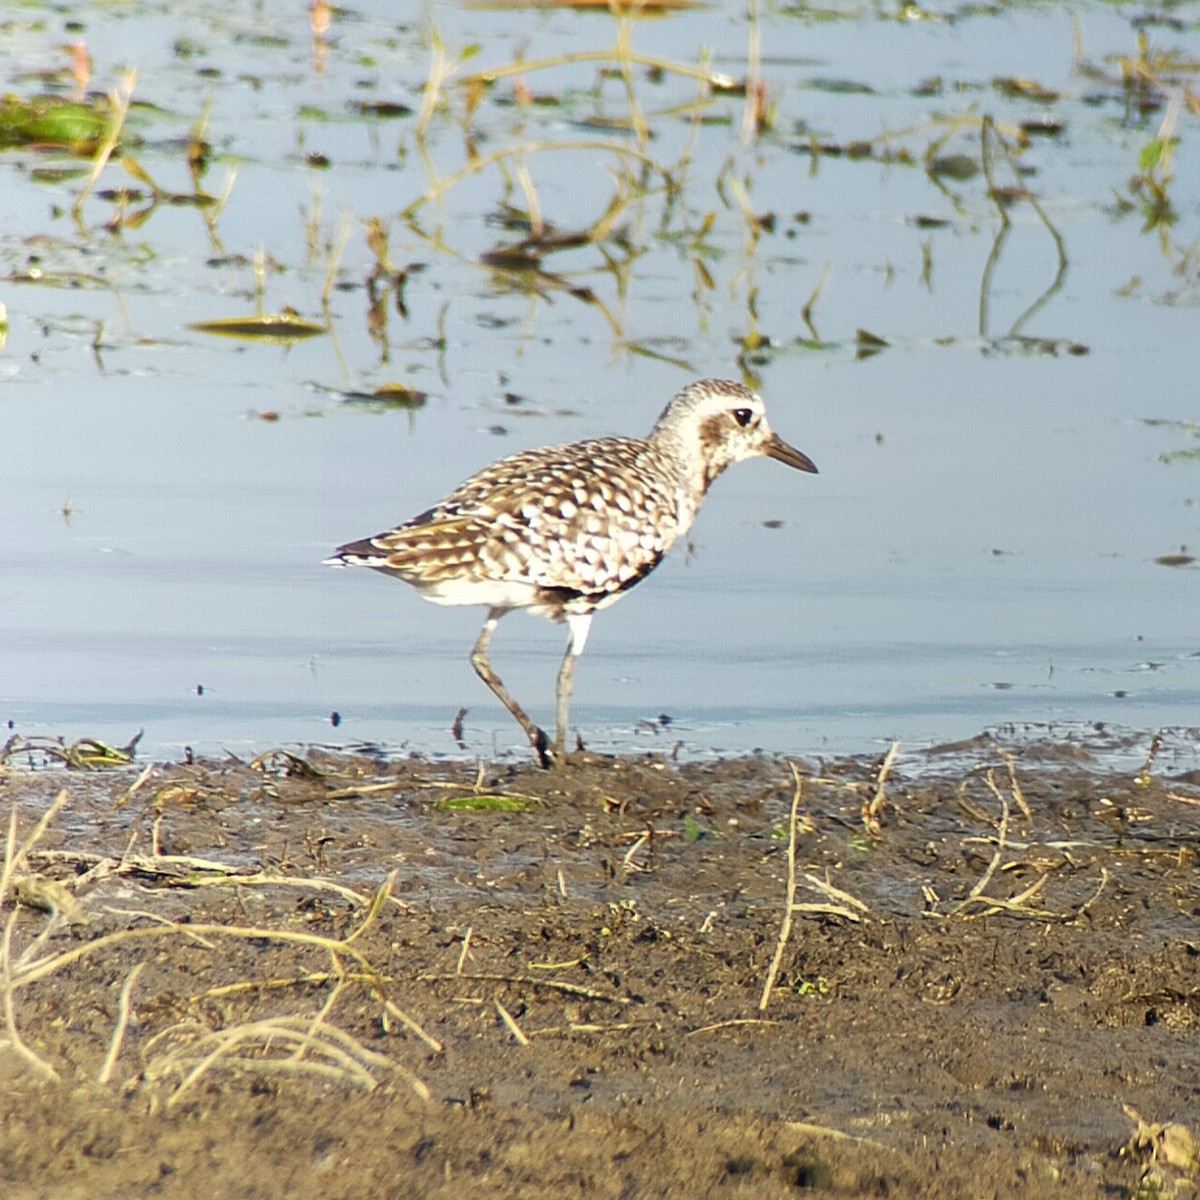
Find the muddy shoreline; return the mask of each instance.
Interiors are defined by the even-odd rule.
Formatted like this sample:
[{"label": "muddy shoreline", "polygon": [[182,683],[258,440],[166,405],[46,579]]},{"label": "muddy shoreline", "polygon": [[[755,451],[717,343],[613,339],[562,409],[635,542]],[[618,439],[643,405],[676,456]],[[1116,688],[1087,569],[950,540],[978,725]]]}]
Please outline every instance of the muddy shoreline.
[{"label": "muddy shoreline", "polygon": [[0,778],[0,807],[18,818],[6,861],[0,1180],[8,1197],[186,1195],[457,1196],[482,1187],[497,1196],[784,1196],[806,1188],[843,1196],[1130,1196],[1149,1181],[1193,1195],[1190,1131],[1200,1126],[1199,777],[1187,770],[1114,771],[1036,746],[1008,750],[986,739],[959,748],[952,769],[911,772],[901,763],[748,758],[682,765],[661,757],[580,757],[567,771],[306,752],[263,759],[78,771],[10,757]]}]

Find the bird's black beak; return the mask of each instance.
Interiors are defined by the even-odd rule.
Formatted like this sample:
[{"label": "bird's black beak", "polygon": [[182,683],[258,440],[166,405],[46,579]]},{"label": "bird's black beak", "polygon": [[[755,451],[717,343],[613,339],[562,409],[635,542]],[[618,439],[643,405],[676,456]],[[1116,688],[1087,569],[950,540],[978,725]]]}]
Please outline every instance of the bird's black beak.
[{"label": "bird's black beak", "polygon": [[818,473],[818,469],[809,457],[774,434],[772,434],[763,451],[765,455],[796,469],[811,473]]}]

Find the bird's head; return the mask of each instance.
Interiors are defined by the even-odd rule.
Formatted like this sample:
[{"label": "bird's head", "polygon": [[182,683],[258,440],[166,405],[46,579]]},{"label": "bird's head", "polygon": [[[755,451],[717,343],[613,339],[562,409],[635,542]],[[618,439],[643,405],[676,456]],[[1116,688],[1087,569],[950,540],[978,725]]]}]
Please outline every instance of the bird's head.
[{"label": "bird's head", "polygon": [[707,379],[691,383],[674,396],[658,419],[651,436],[672,444],[701,470],[705,488],[732,463],[765,455],[802,471],[817,473],[817,468],[808,456],[786,442],[772,431],[766,419],[763,400],[754,392],[737,381]]}]

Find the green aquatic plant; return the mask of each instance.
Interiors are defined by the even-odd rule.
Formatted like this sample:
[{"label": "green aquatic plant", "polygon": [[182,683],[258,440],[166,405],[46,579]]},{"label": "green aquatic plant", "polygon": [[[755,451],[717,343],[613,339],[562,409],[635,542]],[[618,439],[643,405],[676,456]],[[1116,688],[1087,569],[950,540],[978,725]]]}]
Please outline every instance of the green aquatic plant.
[{"label": "green aquatic plant", "polygon": [[38,94],[26,97],[7,94],[0,97],[0,150],[15,148],[54,149],[86,157],[93,155],[109,124],[112,112],[112,102],[109,96],[96,96],[83,103],[59,96]]}]

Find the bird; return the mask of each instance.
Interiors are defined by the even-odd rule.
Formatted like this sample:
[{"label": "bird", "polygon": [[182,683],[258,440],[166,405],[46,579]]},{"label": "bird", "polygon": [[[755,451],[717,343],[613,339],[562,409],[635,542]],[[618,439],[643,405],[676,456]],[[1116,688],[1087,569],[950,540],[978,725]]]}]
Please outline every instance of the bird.
[{"label": "bird", "polygon": [[[818,473],[813,460],[771,431],[761,396],[740,382],[703,378],[685,386],[670,400],[646,437],[604,437],[519,451],[484,467],[432,506],[390,530],[339,546],[325,565],[369,568],[410,583],[426,600],[443,605],[481,605],[487,613],[469,658],[475,671],[520,725],[543,767],[563,763],[574,668],[586,642],[594,613],[614,603],[647,577],[691,526],[710,486],[731,464],[762,455],[804,472]],[[556,681],[554,743],[513,698],[491,666],[488,651],[498,620],[517,608],[567,624],[569,637]]]}]

